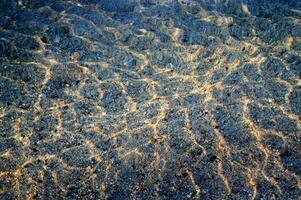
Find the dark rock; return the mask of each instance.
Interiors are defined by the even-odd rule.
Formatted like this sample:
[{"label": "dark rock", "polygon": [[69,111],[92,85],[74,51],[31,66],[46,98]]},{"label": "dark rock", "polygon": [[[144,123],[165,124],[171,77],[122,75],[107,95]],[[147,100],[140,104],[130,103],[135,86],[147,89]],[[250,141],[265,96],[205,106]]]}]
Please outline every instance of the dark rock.
[{"label": "dark rock", "polygon": [[133,68],[137,67],[137,60],[132,56],[129,55],[125,56],[125,57],[122,64],[127,67],[129,68]]},{"label": "dark rock", "polygon": [[280,151],[281,150],[284,143],[283,139],[280,137],[276,135],[272,134],[267,134],[269,135],[264,136],[264,142],[265,146],[271,150],[278,151]]},{"label": "dark rock", "polygon": [[297,124],[291,119],[283,114],[281,111],[272,107],[265,107],[267,106],[260,107],[259,105],[253,104],[249,104],[250,115],[252,120],[263,128],[266,129],[274,129],[282,132],[286,134],[288,134],[292,132],[297,132],[298,130]]},{"label": "dark rock", "polygon": [[226,76],[223,81],[224,84],[229,85],[239,84],[242,80],[242,74],[240,70],[236,70],[238,71],[235,71]]},{"label": "dark rock", "polygon": [[100,0],[98,4],[100,8],[106,11],[115,12],[133,12],[135,8],[135,3],[130,0]]},{"label": "dark rock", "polygon": [[214,112],[214,116],[216,120],[219,127],[218,128],[224,136],[227,143],[236,147],[237,148],[242,148],[247,147],[251,145],[256,141],[255,137],[250,131],[247,125],[244,124],[244,118],[241,109],[242,109],[241,105],[237,104],[239,105],[231,105],[226,108],[224,107],[217,107],[215,111]]},{"label": "dark rock", "polygon": [[82,88],[81,93],[81,95],[86,98],[96,100],[100,100],[101,96],[97,86],[90,85],[86,85]]},{"label": "dark rock", "polygon": [[14,82],[8,79],[3,79],[5,78],[0,77],[0,107],[5,107],[17,103],[21,96],[21,87]]},{"label": "dark rock", "polygon": [[264,161],[265,157],[264,152],[257,147],[256,146],[252,146],[252,148],[246,148],[241,150],[237,152],[233,152],[231,155],[232,159],[237,162],[242,164],[250,168],[255,168],[257,165],[257,163],[261,163]]},{"label": "dark rock", "polygon": [[269,96],[268,92],[264,86],[265,85],[255,82],[246,82],[248,83],[244,83],[241,87],[243,91],[248,97],[248,98],[255,99],[265,99],[270,97],[270,94]]},{"label": "dark rock", "polygon": [[102,86],[104,90],[104,93],[102,99],[102,104],[106,110],[106,111],[110,113],[114,113],[123,111],[124,108],[126,103],[127,103],[127,99],[126,98],[122,92],[122,88],[119,84],[115,83],[107,83]]},{"label": "dark rock", "polygon": [[7,151],[12,148],[19,148],[17,147],[21,145],[16,141],[16,140],[12,138],[7,138],[9,139],[0,139],[0,153],[3,153]]},{"label": "dark rock", "polygon": [[29,84],[34,87],[38,84],[41,84],[44,79],[45,74],[45,70],[39,65],[32,64],[28,65],[5,65],[0,69],[0,73],[1,75],[12,79],[18,81],[16,80],[21,80],[26,83]]},{"label": "dark rock", "polygon": [[299,85],[301,73],[300,44],[300,18],[301,2],[294,0],[226,0],[207,1],[183,0],[179,1],[165,0],[79,0],[75,1],[55,0],[20,0],[16,1],[2,0],[0,6],[0,199],[212,199],[297,199],[301,197],[300,180],[300,143],[301,89]]},{"label": "dark rock", "polygon": [[202,97],[201,99],[201,95],[197,94],[193,94],[189,95],[183,98],[182,103],[182,105],[189,108],[190,107],[194,105],[198,105],[201,101]]},{"label": "dark rock", "polygon": [[299,151],[294,149],[290,147],[288,147],[282,151],[280,157],[281,157],[281,161],[283,165],[291,171],[295,173],[295,174],[299,176],[301,175],[301,171],[300,167],[301,163],[301,156]]},{"label": "dark rock", "polygon": [[150,91],[149,93],[150,88],[148,84],[149,83],[147,83],[143,81],[132,81],[127,84],[127,89],[128,95],[138,102],[142,102],[149,99],[150,97]]},{"label": "dark rock", "polygon": [[276,81],[277,80],[268,80],[265,85],[266,89],[271,95],[275,101],[276,103],[283,104],[285,103],[285,97],[288,92],[288,87],[286,85]]},{"label": "dark rock", "polygon": [[181,60],[181,58],[180,58],[174,53],[166,51],[157,51],[152,54],[150,60],[151,64],[160,66],[161,67],[165,68],[172,69],[176,67],[180,64]]},{"label": "dark rock", "polygon": [[262,69],[263,71],[263,75],[268,78],[274,78],[278,77],[284,72],[285,68],[285,67],[282,62],[278,59],[271,58],[267,58],[265,62],[264,61]]},{"label": "dark rock", "polygon": [[224,78],[226,73],[225,70],[217,70],[219,71],[215,71],[212,76],[210,80],[210,83],[213,84],[219,82],[221,82],[223,78]]},{"label": "dark rock", "polygon": [[88,149],[81,147],[77,147],[79,148],[76,148],[66,151],[60,156],[64,162],[65,162],[69,165],[75,167],[79,167],[84,168],[89,166],[93,167],[95,164],[95,163],[92,158],[90,158],[91,155]]},{"label": "dark rock", "polygon": [[23,48],[29,50],[38,50],[40,47],[39,43],[33,38],[29,37],[18,37],[15,42],[15,45],[19,48]]},{"label": "dark rock", "polygon": [[294,87],[292,92],[289,97],[290,102],[292,111],[296,114],[300,116],[301,116],[301,88],[299,87]]},{"label": "dark rock", "polygon": [[232,104],[236,102],[241,99],[242,95],[243,95],[241,89],[229,87],[227,87],[223,89],[225,90],[216,90],[218,89],[213,90],[212,94],[215,99],[221,103],[226,104]]},{"label": "dark rock", "polygon": [[257,180],[255,181],[259,184],[256,185],[257,193],[256,197],[258,197],[258,199],[267,199],[272,197],[273,198],[281,198],[281,193],[280,195],[278,190],[277,192],[277,188],[264,178],[261,177]]},{"label": "dark rock", "polygon": [[114,79],[116,76],[114,69],[110,68],[108,69],[104,69],[100,66],[94,66],[93,68],[92,66],[92,71],[96,74],[98,79],[101,80],[103,80]]},{"label": "dark rock", "polygon": [[236,39],[241,40],[248,39],[246,38],[251,38],[252,36],[251,26],[247,25],[249,24],[244,23],[244,24],[235,25],[231,25],[229,28],[230,35]]},{"label": "dark rock", "polygon": [[26,162],[26,160],[23,155],[19,153],[20,151],[20,149],[16,149],[12,148],[10,153],[11,157],[7,157],[1,156],[0,159],[0,172],[9,172],[14,171],[21,167],[24,162]]},{"label": "dark rock", "polygon": [[81,101],[75,104],[75,109],[78,115],[88,115],[94,113],[96,113],[98,110],[92,101],[86,100],[82,100],[84,101]]},{"label": "dark rock", "polygon": [[43,94],[47,97],[56,99],[57,98],[66,98],[67,96],[65,93],[65,89],[70,87],[73,88],[77,86],[80,82],[80,81],[77,76],[77,73],[79,73],[79,69],[77,67],[71,66],[65,66],[67,67],[59,66],[55,66],[53,69],[52,73],[53,75],[47,83],[47,84],[43,90]]}]

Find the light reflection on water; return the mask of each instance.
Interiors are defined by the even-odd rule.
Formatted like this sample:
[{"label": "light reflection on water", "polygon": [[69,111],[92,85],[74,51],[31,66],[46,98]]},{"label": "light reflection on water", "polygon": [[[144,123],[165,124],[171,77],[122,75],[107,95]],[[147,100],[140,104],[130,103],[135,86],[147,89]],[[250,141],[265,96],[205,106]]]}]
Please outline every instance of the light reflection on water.
[{"label": "light reflection on water", "polygon": [[130,3],[126,0],[100,1],[65,1],[35,2],[23,1],[16,3],[7,1],[1,2],[0,45],[1,60],[0,75],[0,199],[298,199],[301,193],[300,184],[300,136],[301,62],[300,58],[301,32],[300,4],[296,2],[267,1],[263,3],[243,1],[217,1],[209,3],[205,1],[152,1],[143,0]]}]

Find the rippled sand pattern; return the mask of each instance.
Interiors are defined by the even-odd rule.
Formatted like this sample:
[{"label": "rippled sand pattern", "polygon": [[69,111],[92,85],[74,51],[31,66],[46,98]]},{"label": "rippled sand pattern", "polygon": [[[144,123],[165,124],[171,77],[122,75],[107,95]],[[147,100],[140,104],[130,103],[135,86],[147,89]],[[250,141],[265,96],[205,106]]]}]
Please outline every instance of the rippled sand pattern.
[{"label": "rippled sand pattern", "polygon": [[268,0],[218,0],[214,1],[198,0],[90,0],[67,1],[59,0],[0,0],[0,191],[0,200],[21,199],[142,199],[219,199],[298,200],[301,195],[301,6],[300,1]]}]

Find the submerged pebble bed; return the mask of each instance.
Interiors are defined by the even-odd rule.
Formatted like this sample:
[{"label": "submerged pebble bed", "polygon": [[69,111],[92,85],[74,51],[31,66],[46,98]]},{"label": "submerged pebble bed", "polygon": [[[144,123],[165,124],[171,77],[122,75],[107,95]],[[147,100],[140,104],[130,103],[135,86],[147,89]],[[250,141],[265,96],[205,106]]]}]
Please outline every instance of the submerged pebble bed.
[{"label": "submerged pebble bed", "polygon": [[21,199],[185,199],[255,199],[262,200],[285,199],[298,200],[301,194],[301,2],[297,0],[215,0],[80,0],[76,1],[50,0],[0,0],[0,200]]}]

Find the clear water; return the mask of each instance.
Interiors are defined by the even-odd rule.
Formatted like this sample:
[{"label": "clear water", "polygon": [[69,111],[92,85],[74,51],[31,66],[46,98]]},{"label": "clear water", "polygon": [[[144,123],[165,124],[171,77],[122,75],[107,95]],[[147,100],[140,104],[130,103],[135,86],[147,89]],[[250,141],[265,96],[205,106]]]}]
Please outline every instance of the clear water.
[{"label": "clear water", "polygon": [[189,199],[299,199],[301,194],[301,133],[301,57],[301,5],[299,1],[196,0],[139,0],[61,1],[23,0],[15,1],[1,0],[0,5],[0,194],[0,199]]}]

